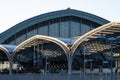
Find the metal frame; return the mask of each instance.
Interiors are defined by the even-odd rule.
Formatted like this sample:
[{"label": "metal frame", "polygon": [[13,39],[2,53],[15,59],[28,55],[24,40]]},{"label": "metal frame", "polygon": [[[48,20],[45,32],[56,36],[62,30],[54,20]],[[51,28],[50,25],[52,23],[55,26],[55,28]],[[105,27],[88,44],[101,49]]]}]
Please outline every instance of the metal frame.
[{"label": "metal frame", "polygon": [[[117,32],[117,29],[120,29],[120,22],[112,22],[110,23],[109,23],[99,27],[88,32],[82,36],[81,36],[76,40],[71,48],[72,48],[73,53],[74,53],[78,46],[83,42],[87,40],[88,42],[88,40],[97,38],[99,35],[97,37],[96,34],[98,34],[99,33],[100,34],[99,32],[105,31],[104,32],[106,31],[107,33],[107,30],[112,29],[112,28],[116,29]],[[103,35],[107,35],[105,33]],[[93,37],[94,35],[95,35],[95,37]],[[113,31],[112,33],[114,33]],[[116,28],[114,28],[114,27],[115,27]],[[120,31],[118,31],[118,32],[119,32]]]}]

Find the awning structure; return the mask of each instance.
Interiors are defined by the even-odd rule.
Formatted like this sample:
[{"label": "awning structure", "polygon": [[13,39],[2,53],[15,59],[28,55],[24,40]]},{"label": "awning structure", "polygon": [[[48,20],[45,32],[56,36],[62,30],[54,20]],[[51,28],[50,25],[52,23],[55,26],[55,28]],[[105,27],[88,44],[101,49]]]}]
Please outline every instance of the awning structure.
[{"label": "awning structure", "polygon": [[[20,44],[16,47],[16,46],[7,45],[3,45],[0,47],[5,53],[9,55],[8,53],[11,52],[15,53],[14,54],[25,48],[30,47],[34,45],[49,43],[51,42],[57,44],[62,50],[63,48],[64,53],[67,55],[68,51],[71,49],[72,56],[76,50],[79,46],[82,46],[87,48],[88,53],[92,53],[103,52],[108,54],[109,56],[110,50],[110,43],[106,41],[102,41],[98,40],[98,37],[102,35],[106,37],[107,38],[111,37],[115,37],[116,38],[120,36],[120,22],[112,22],[107,24],[106,24],[90,31],[82,36],[80,36],[76,38],[66,38],[52,37],[41,35],[36,35],[28,39]],[[119,50],[120,46],[119,47],[120,42],[118,39],[113,45],[113,49],[115,49],[114,52],[114,56],[118,56],[118,52],[120,52]],[[55,51],[52,52],[56,53]],[[71,45],[70,47],[68,46]]]},{"label": "awning structure", "polygon": [[[28,69],[28,71],[32,68],[36,69],[36,67],[38,68],[39,66],[39,70],[41,69],[45,69],[45,73],[51,66],[51,69],[67,69],[67,59],[69,48],[68,49],[67,44],[60,40],[56,38],[47,36],[40,35],[36,35],[32,37],[21,43],[15,48],[13,52],[15,52],[11,55],[14,57],[14,60],[17,64],[17,62],[21,64],[26,68]],[[27,62],[27,66],[26,64]],[[49,68],[48,66],[49,64]]]},{"label": "awning structure", "polygon": [[11,52],[12,53],[16,46],[12,45],[7,45],[1,44],[0,46],[0,50],[3,52],[0,53],[1,57],[6,58],[6,56],[8,60],[10,57]]},{"label": "awning structure", "polygon": [[6,45],[2,44],[1,46],[5,48],[5,50],[6,48],[8,52],[10,53],[14,52],[12,51],[17,47],[14,45]]},{"label": "awning structure", "polygon": [[57,37],[57,39],[63,42],[68,45],[72,45],[77,39],[78,38],[61,38]]},{"label": "awning structure", "polygon": [[36,35],[32,37],[18,45],[14,50],[14,53],[17,53],[19,50],[24,49],[27,47],[32,47],[30,46],[41,44],[50,43],[51,42],[56,44],[62,48],[66,55],[67,55],[68,50],[69,50],[67,46],[67,44],[66,44],[60,40],[52,37],[40,35]]},{"label": "awning structure", "polygon": [[[104,41],[99,40],[98,37],[102,35],[103,36],[107,38],[113,37],[116,38],[120,36],[120,22],[112,22],[107,24],[106,24],[95,29],[90,31],[90,32],[87,33],[82,36],[79,37],[74,43],[71,48],[74,54],[75,50],[79,47],[77,46],[81,46],[79,45],[86,47],[88,50],[88,52],[93,53],[101,52],[106,53],[108,53],[109,56],[110,50],[110,42],[106,40]],[[117,55],[117,52],[120,52],[120,51],[118,51],[120,47],[119,45],[120,41],[118,40],[116,41],[114,41],[113,46],[114,52],[114,56]]]},{"label": "awning structure", "polygon": [[[108,38],[111,37],[116,37],[120,36],[120,22],[112,22],[107,24],[106,24],[97,28],[93,30],[92,30],[84,35],[79,37],[80,38],[61,38],[57,37],[57,38],[46,36],[40,35],[36,35],[23,42],[16,47],[17,46],[7,45],[1,45],[1,48],[4,52],[5,50],[5,53],[13,52],[15,53],[22,49],[26,49],[24,48],[29,47],[33,45],[42,44],[52,42],[58,45],[62,48],[66,55],[69,50],[68,44],[69,45],[71,45],[71,50],[73,54],[79,45],[86,46],[86,47],[90,53],[101,52],[106,51],[104,50],[108,50],[110,49],[110,45],[107,43],[103,44],[103,42],[101,45],[101,40],[100,42],[97,38],[101,35],[102,35]],[[112,47],[115,48],[116,48],[116,46],[118,47],[118,45],[117,45]]]}]

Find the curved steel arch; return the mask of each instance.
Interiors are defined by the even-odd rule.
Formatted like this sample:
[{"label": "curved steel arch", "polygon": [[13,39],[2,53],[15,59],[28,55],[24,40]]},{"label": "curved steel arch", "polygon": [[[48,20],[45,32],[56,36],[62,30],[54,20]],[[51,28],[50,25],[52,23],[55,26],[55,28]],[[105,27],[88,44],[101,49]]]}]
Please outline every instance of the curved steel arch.
[{"label": "curved steel arch", "polygon": [[13,52],[14,54],[13,55],[17,52],[23,47],[32,41],[39,39],[49,41],[54,43],[60,46],[64,51],[67,56],[67,53],[69,49],[67,46],[68,45],[63,42],[55,38],[47,36],[40,35],[36,35],[32,37],[23,42],[16,47]]},{"label": "curved steel arch", "polygon": [[8,30],[4,32],[0,35],[1,39],[0,37],[0,43],[1,43],[8,39],[8,38],[22,30],[23,30],[31,26],[40,22],[41,22],[57,18],[68,16],[74,16],[85,19],[92,21],[101,25],[108,23],[109,21],[95,15],[81,11],[76,10],[72,9],[65,9],[67,10],[62,10],[51,12],[44,14],[33,17],[22,22],[17,24]]},{"label": "curved steel arch", "polygon": [[[111,28],[112,28],[116,27],[116,26],[120,28],[120,22],[112,22],[110,23],[109,23],[99,27],[88,32],[82,36],[79,37],[74,43],[71,48],[72,52],[74,53],[77,48],[81,43],[90,39],[91,38],[97,38],[97,36],[93,36],[99,33],[99,35],[101,34],[99,32],[103,33],[101,32],[106,32]],[[116,28],[116,29],[117,29],[118,28]],[[104,33],[104,34],[105,34],[106,33]]]},{"label": "curved steel arch", "polygon": [[10,58],[10,54],[8,50],[7,49],[0,45],[0,50],[1,50],[7,55],[8,61]]}]

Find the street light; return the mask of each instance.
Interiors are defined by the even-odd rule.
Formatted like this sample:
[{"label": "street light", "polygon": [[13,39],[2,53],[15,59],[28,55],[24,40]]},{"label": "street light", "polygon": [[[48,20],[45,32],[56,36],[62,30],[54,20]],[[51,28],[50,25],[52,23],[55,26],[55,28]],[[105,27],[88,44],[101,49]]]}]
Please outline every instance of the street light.
[{"label": "street light", "polygon": [[117,38],[111,37],[108,38],[102,35],[97,37],[99,38],[97,39],[110,42],[110,63],[111,75],[110,76],[111,80],[113,80],[113,45],[112,47],[113,43],[114,42],[118,39]]}]

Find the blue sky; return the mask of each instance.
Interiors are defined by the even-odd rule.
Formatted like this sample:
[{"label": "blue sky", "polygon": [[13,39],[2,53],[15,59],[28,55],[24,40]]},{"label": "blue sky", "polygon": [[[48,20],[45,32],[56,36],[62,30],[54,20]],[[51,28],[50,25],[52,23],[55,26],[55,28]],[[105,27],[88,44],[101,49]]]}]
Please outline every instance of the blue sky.
[{"label": "blue sky", "polygon": [[19,23],[20,22],[21,22],[29,18],[33,17],[37,15],[43,14],[49,12],[60,10],[67,9],[69,6],[72,9],[80,10],[86,12],[99,16],[106,19],[110,21],[120,21],[120,0],[0,0],[0,33]]}]

